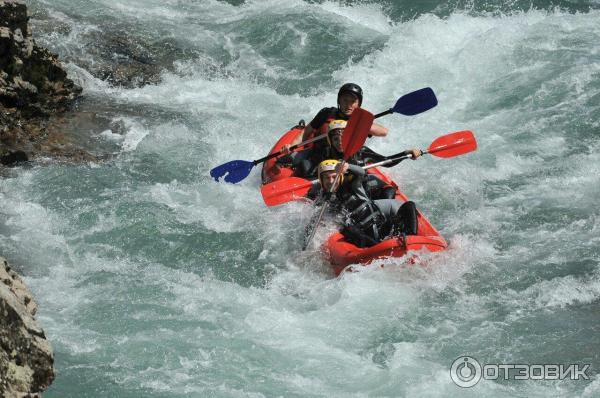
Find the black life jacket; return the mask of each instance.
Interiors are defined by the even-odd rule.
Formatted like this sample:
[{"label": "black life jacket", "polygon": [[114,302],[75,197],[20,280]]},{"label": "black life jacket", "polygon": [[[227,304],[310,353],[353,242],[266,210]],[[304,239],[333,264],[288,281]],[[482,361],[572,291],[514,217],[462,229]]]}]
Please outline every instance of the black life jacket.
[{"label": "black life jacket", "polygon": [[353,190],[351,184],[347,183],[342,185],[338,191],[334,194],[334,199],[332,204],[333,210],[342,215],[342,223],[346,228],[351,227],[357,229],[377,242],[380,240],[379,226],[382,222],[384,218],[377,207],[367,194],[361,180],[359,189]]}]

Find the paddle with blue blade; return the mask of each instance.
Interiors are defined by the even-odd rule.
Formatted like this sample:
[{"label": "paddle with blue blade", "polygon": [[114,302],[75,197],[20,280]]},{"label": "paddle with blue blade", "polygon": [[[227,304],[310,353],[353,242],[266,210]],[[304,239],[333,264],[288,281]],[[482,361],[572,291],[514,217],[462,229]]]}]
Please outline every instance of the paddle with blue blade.
[{"label": "paddle with blue blade", "polygon": [[[224,177],[224,181],[230,183],[238,183],[247,177],[250,173],[253,167],[263,162],[279,156],[283,154],[282,150],[253,161],[235,160],[225,163],[210,170],[210,175],[218,182],[220,177]],[[290,147],[290,151],[294,151],[296,149],[308,144],[325,138],[327,134],[323,134]]]},{"label": "paddle with blue blade", "polygon": [[[354,110],[342,135],[342,151],[344,155],[341,164],[342,169],[347,160],[359,150],[363,145],[367,138],[374,119],[373,114],[361,108]],[[319,212],[314,216],[311,219],[305,230],[305,237],[302,250],[306,249],[312,240],[325,212],[328,207],[329,201],[325,201]],[[341,172],[338,171],[330,192],[336,187],[341,176]]]},{"label": "paddle with blue blade", "polygon": [[[264,201],[267,206],[277,206],[301,198],[305,197],[312,186],[317,183],[317,180],[311,181],[297,177],[290,177],[263,185],[261,191]],[[443,158],[450,158],[471,152],[477,150],[477,143],[472,131],[465,130],[447,134],[434,140],[428,148],[423,154],[429,154]],[[384,166],[399,162],[413,156],[401,153],[389,156],[385,160],[365,166],[365,170],[375,167]]]},{"label": "paddle with blue blade", "polygon": [[428,87],[414,91],[399,98],[393,108],[375,115],[374,119],[392,113],[399,113],[408,116],[412,116],[426,111],[436,106],[438,103],[437,99],[433,91],[430,87]]},{"label": "paddle with blue blade", "polygon": [[[436,106],[438,102],[436,97],[432,89],[427,87],[402,96],[398,99],[393,108],[375,115],[374,118],[376,118],[393,113],[398,113],[407,116],[412,116],[426,111]],[[226,182],[235,184],[245,179],[250,173],[253,167],[268,160],[282,155],[283,151],[279,151],[259,159],[251,161],[241,160],[234,160],[218,166],[210,170],[211,176],[217,183],[221,177]],[[300,143],[291,147],[290,150],[293,151],[308,144],[325,138],[326,134],[323,134]]]}]

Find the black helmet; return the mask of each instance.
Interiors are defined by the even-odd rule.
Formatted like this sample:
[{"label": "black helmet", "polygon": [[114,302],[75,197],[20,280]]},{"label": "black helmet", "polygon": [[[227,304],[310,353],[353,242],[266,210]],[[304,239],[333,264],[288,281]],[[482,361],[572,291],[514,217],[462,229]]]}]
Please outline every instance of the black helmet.
[{"label": "black helmet", "polygon": [[363,94],[361,87],[354,83],[347,83],[343,85],[342,85],[338,93],[338,104],[339,102],[339,97],[344,93],[350,93],[358,97],[359,102],[359,106],[362,106]]}]

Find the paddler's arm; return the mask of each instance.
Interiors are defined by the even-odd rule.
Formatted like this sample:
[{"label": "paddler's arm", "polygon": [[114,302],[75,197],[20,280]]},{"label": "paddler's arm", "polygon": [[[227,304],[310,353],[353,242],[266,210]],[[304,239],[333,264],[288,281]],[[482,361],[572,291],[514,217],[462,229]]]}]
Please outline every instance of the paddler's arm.
[{"label": "paddler's arm", "polygon": [[[412,160],[416,160],[418,157],[422,156],[422,150],[413,148],[394,155],[388,157],[388,159],[409,155],[410,153]],[[386,166],[390,168],[391,165]],[[398,163],[396,163],[391,164],[394,165]]]},{"label": "paddler's arm", "polygon": [[373,123],[371,127],[369,132],[369,136],[382,137],[384,137],[388,135],[389,129],[381,125]]},{"label": "paddler's arm", "polygon": [[[357,153],[354,157],[360,160],[363,164],[379,162],[389,158],[374,151],[370,148],[364,145]],[[358,164],[360,162],[352,162]]]},{"label": "paddler's arm", "polygon": [[357,178],[359,179],[363,178],[366,174],[366,172],[363,168],[359,166],[354,164],[346,163],[347,167],[347,172],[353,175]]},{"label": "paddler's arm", "polygon": [[292,145],[298,144],[311,138],[315,130],[311,125],[310,123],[303,128],[302,133],[303,134],[298,134],[292,143]]},{"label": "paddler's arm", "polygon": [[342,163],[338,163],[336,166],[336,172],[341,172],[345,174],[347,173],[353,176],[351,183],[354,189],[362,187],[362,183],[364,178],[367,172],[360,166],[344,162],[342,167]]},{"label": "paddler's arm", "polygon": [[289,144],[284,145],[281,150],[285,154],[289,154],[290,152],[289,148],[292,146],[296,145],[307,140],[311,138],[312,134],[316,130],[309,124],[303,128],[302,133],[297,135],[293,141]]},{"label": "paddler's arm", "polygon": [[364,190],[363,183],[366,177],[367,172],[361,167],[357,165],[353,164],[348,164],[348,174],[352,175],[353,177],[351,181],[351,190],[355,193],[366,197],[367,195]]},{"label": "paddler's arm", "polygon": [[[363,146],[357,154],[359,159],[365,164],[372,163],[380,162],[386,160],[404,157],[407,155],[411,155],[411,159],[415,161],[418,157],[422,156],[423,152],[419,149],[413,148],[402,152],[387,156],[382,155],[365,146]],[[399,163],[405,159],[399,159],[399,160],[384,165],[382,166],[388,168],[395,166]]]},{"label": "paddler's arm", "polygon": [[298,134],[292,143],[288,145],[284,145],[282,149],[285,153],[289,153],[289,146],[296,145],[309,139],[313,137],[323,124],[326,122],[330,112],[329,108],[322,108],[317,114],[303,129],[301,134]]}]

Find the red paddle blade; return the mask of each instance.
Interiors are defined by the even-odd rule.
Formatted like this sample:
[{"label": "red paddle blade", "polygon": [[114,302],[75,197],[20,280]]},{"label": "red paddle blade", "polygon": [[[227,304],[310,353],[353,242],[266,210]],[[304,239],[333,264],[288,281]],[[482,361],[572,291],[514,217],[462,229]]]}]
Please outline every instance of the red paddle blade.
[{"label": "red paddle blade", "polygon": [[342,138],[342,146],[345,161],[353,155],[362,147],[368,135],[374,120],[373,114],[361,108],[357,108],[353,112],[344,131]]},{"label": "red paddle blade", "polygon": [[290,177],[266,184],[261,187],[261,192],[264,201],[267,206],[275,206],[283,204],[302,197],[305,197],[313,184],[314,183],[305,179],[296,177]]},{"label": "red paddle blade", "polygon": [[437,157],[448,158],[474,151],[477,149],[477,142],[472,132],[468,130],[460,131],[448,134],[438,138],[432,142],[427,151],[430,154],[437,156]]}]

